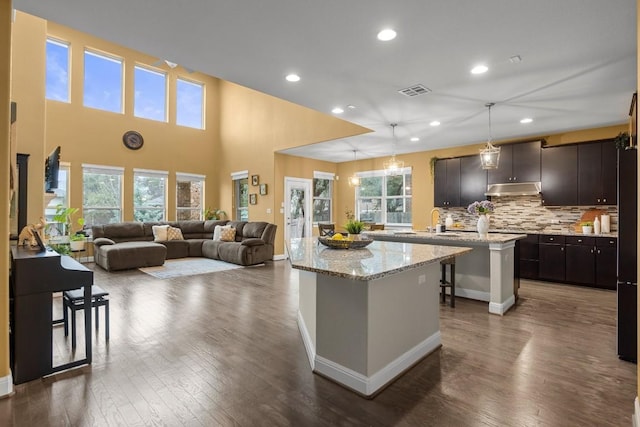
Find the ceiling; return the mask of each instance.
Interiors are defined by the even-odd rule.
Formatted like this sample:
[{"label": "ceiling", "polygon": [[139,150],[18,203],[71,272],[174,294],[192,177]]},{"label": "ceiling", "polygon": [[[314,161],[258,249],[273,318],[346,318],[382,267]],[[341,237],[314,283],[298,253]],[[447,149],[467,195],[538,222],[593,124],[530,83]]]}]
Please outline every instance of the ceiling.
[{"label": "ceiling", "polygon": [[[512,1],[502,0],[410,0],[400,1],[358,0],[272,0],[268,1],[172,0],[14,0],[14,8],[173,62],[331,115],[332,108],[340,106],[346,111],[338,117],[373,130],[368,134],[286,150],[289,154],[331,161],[351,159],[355,148],[358,159],[480,143],[489,137],[489,116],[485,103],[495,102],[490,114],[493,140],[518,139],[580,129],[620,124],[627,120],[631,96],[636,89],[636,0],[561,0]],[[418,84],[428,87],[432,92],[412,98],[399,94],[398,90]],[[395,29],[398,37],[388,42],[377,41],[376,34],[386,26]],[[490,68],[485,74],[471,75],[470,69],[481,62]],[[284,76],[294,71],[302,78],[298,83],[286,82]],[[390,123],[397,123],[394,144]],[[519,123],[525,116],[534,120],[528,124]],[[518,64],[509,60],[514,55],[522,59]],[[429,124],[436,119],[442,125],[434,127]]]}]

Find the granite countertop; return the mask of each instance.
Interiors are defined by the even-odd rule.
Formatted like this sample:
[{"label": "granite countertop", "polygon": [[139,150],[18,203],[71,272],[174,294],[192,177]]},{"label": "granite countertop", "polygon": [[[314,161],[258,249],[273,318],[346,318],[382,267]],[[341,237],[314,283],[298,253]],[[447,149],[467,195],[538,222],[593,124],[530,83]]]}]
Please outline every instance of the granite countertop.
[{"label": "granite countertop", "polygon": [[388,240],[393,239],[401,239],[405,241],[415,240],[421,242],[433,240],[433,241],[460,242],[463,244],[478,245],[478,244],[485,245],[493,243],[503,244],[508,242],[526,238],[526,234],[496,233],[490,233],[485,236],[481,236],[476,232],[452,231],[447,231],[443,233],[437,233],[425,231],[403,231],[386,230],[382,231],[372,231],[362,232],[374,239]]},{"label": "granite countertop", "polygon": [[[489,233],[498,233],[509,234],[513,233],[518,234],[556,235],[571,236],[604,237],[605,238],[609,237],[616,238],[618,237],[617,232],[604,233],[598,234],[592,234],[586,235],[580,232],[565,230],[541,229],[512,229],[490,228]],[[447,232],[462,233],[462,232],[469,233],[475,233],[476,230],[469,228],[465,228],[461,229],[453,229],[447,230]]]},{"label": "granite countertop", "polygon": [[308,238],[293,239],[286,244],[290,262],[293,268],[350,279],[366,281],[380,278],[393,274],[439,261],[446,258],[463,254],[469,252],[473,248],[446,246],[430,245],[375,241],[363,249],[332,249],[319,244],[316,237],[306,237]]}]

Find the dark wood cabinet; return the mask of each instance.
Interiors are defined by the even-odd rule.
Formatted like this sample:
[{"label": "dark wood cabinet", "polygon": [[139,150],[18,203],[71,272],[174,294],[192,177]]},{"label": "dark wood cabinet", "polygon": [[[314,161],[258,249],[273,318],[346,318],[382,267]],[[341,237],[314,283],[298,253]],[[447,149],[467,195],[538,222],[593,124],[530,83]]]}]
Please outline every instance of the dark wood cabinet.
[{"label": "dark wood cabinet", "polygon": [[450,159],[440,159],[436,161],[434,172],[434,206],[439,207],[455,207],[460,206],[460,170],[461,158],[452,158]]},{"label": "dark wood cabinet", "polygon": [[482,169],[479,155],[460,157],[460,200],[459,205],[465,207],[474,202],[486,199],[485,193],[487,190],[487,170]]},{"label": "dark wood cabinet", "polygon": [[576,206],[578,201],[578,165],[577,161],[578,150],[576,145],[566,145],[564,146],[546,147],[541,150],[541,167],[542,201],[545,206]]},{"label": "dark wood cabinet", "polygon": [[541,141],[534,141],[532,142],[520,143],[501,146],[500,160],[498,169],[489,170],[488,175],[488,184],[519,182],[538,182],[541,178]]},{"label": "dark wood cabinet", "polygon": [[580,144],[578,144],[578,205],[585,205],[589,206],[602,205],[614,205],[617,203],[616,188],[617,164],[617,152],[614,144],[612,140]]},{"label": "dark wood cabinet", "polygon": [[616,290],[617,286],[617,239],[613,238],[596,238],[595,277],[595,286],[607,289]]},{"label": "dark wood cabinet", "polygon": [[524,239],[518,241],[519,245],[519,266],[520,278],[526,279],[537,280],[539,277],[539,236],[534,234],[535,235],[529,235]]},{"label": "dark wood cabinet", "polygon": [[578,284],[595,285],[595,238],[591,237],[573,236],[567,236],[565,240],[565,266],[566,264],[565,279],[568,282]]},{"label": "dark wood cabinet", "polygon": [[539,279],[552,281],[565,282],[565,253],[564,236],[541,235],[539,246]]}]

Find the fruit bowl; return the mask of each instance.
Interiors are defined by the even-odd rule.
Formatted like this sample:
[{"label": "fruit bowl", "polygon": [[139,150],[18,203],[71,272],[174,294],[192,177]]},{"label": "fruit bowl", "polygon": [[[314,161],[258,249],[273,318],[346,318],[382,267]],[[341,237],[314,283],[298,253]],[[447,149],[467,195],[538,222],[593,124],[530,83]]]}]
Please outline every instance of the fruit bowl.
[{"label": "fruit bowl", "polygon": [[325,246],[329,248],[336,249],[357,249],[364,248],[374,241],[371,239],[362,238],[357,240],[345,239],[339,240],[335,240],[331,238],[322,237],[318,237],[318,241]]}]

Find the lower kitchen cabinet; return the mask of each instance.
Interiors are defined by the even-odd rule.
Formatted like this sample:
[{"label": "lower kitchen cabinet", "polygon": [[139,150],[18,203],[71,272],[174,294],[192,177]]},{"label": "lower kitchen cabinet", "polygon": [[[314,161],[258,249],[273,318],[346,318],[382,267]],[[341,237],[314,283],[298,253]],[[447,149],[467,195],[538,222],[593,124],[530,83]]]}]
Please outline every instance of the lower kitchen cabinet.
[{"label": "lower kitchen cabinet", "polygon": [[526,279],[537,280],[539,277],[539,236],[535,234],[531,235],[527,235],[527,237],[518,241],[519,247],[519,278]]},{"label": "lower kitchen cabinet", "polygon": [[565,237],[553,235],[540,235],[539,252],[539,279],[543,280],[565,282]]},{"label": "lower kitchen cabinet", "polygon": [[617,290],[617,240],[614,238],[596,238],[596,250],[595,267],[596,271],[595,276],[595,286],[606,289]]},{"label": "lower kitchen cabinet", "polygon": [[570,283],[590,285],[595,285],[595,260],[596,256],[595,249],[595,238],[591,237],[573,236],[566,236],[565,241],[565,261],[566,265],[565,280]]}]

